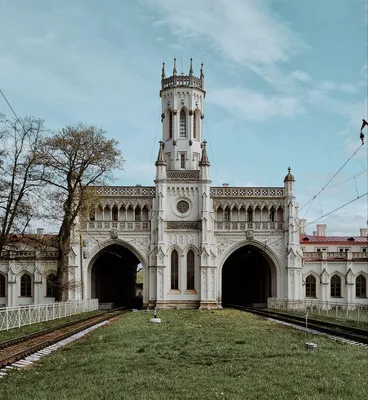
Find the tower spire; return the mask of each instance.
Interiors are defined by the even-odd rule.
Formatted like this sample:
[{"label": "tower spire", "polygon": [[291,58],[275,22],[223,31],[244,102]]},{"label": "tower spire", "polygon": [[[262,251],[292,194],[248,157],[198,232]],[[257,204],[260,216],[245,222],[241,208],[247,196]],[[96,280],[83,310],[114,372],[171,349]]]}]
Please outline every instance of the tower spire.
[{"label": "tower spire", "polygon": [[207,142],[205,141],[203,141],[203,145],[201,161],[199,162],[199,166],[210,166],[210,164],[207,153],[206,146]]},{"label": "tower spire", "polygon": [[164,155],[164,142],[162,141],[160,141],[160,146],[158,155],[157,160],[155,164],[155,166],[164,165],[166,165],[166,163]]},{"label": "tower spire", "polygon": [[165,64],[163,61],[162,68],[162,76],[161,74],[162,79],[165,79]]},{"label": "tower spire", "polygon": [[200,74],[200,79],[203,79],[204,78],[203,69],[203,63],[201,63]]},{"label": "tower spire", "polygon": [[176,58],[174,58],[174,62],[173,73],[174,77],[177,73],[176,66]]},{"label": "tower spire", "polygon": [[189,75],[192,75],[193,73],[192,62],[192,58],[190,58],[190,64]]}]

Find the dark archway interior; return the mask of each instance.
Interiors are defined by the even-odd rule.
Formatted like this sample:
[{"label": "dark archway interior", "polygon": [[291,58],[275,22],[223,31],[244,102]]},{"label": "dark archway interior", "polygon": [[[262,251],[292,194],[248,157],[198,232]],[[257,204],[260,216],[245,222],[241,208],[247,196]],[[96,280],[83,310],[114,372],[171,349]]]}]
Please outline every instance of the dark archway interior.
[{"label": "dark archway interior", "polygon": [[222,274],[222,306],[238,305],[260,307],[266,307],[268,297],[271,297],[271,268],[268,260],[261,250],[255,247],[247,245],[234,252],[226,261],[223,267]]},{"label": "dark archway interior", "polygon": [[99,303],[114,303],[115,308],[123,306],[134,307],[136,300],[136,276],[137,266],[140,262],[136,256],[129,250],[119,245],[111,245],[102,250],[99,256],[94,263],[92,269],[92,297],[99,299]]}]

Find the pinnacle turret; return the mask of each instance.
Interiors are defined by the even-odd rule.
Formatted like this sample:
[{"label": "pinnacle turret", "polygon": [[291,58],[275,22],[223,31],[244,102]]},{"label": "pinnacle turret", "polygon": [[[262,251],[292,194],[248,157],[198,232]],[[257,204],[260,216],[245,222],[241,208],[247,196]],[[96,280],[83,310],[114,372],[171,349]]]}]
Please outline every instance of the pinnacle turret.
[{"label": "pinnacle turret", "polygon": [[160,141],[160,146],[158,155],[157,160],[155,164],[157,166],[161,165],[165,165],[166,166],[167,164],[165,160],[164,153],[164,145],[163,141]]},{"label": "pinnacle turret", "polygon": [[199,164],[200,167],[205,166],[210,166],[210,164],[207,153],[206,146],[207,142],[205,141],[203,141],[202,156],[200,161]]},{"label": "pinnacle turret", "polygon": [[190,60],[189,72],[188,75],[182,74],[177,75],[176,57],[174,60],[172,76],[167,77],[165,74],[165,63],[163,63],[162,71],[161,76],[161,90],[167,89],[173,87],[178,87],[182,86],[195,88],[200,89],[204,92],[204,80],[203,67],[203,63],[201,64],[200,73],[199,77],[194,76],[193,63],[192,57]]}]

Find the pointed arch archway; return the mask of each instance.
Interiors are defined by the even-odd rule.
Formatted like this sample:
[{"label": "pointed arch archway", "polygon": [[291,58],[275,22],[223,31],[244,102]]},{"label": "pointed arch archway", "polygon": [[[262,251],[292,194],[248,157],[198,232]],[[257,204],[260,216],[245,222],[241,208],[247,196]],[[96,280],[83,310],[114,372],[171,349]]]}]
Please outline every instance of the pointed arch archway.
[{"label": "pointed arch archway", "polygon": [[100,303],[107,303],[115,307],[119,307],[123,306],[132,307],[136,307],[136,297],[137,287],[136,282],[137,266],[141,263],[143,270],[143,276],[145,277],[147,263],[145,257],[136,249],[128,243],[118,240],[109,240],[96,247],[91,255],[87,272],[87,295],[91,298],[98,298]]},{"label": "pointed arch archway", "polygon": [[240,305],[256,307],[266,307],[268,297],[276,297],[281,289],[280,263],[276,255],[262,243],[254,241],[246,241],[248,242],[239,243],[230,249],[223,255],[220,270],[220,290],[219,301],[223,306],[236,305]]}]

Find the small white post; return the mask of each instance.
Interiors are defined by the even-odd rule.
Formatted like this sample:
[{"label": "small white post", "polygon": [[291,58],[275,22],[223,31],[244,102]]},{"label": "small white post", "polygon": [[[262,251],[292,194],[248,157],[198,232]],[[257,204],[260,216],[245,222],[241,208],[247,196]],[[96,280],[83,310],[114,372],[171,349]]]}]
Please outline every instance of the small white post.
[{"label": "small white post", "polygon": [[308,327],[308,312],[306,312],[305,317],[306,330]]}]

